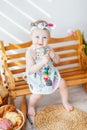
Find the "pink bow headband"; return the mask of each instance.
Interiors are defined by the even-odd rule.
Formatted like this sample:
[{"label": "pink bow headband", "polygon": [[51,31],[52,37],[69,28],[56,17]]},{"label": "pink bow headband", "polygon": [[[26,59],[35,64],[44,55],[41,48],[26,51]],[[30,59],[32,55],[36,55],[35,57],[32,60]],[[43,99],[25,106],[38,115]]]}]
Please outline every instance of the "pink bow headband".
[{"label": "pink bow headband", "polygon": [[55,25],[51,23],[48,23],[42,22],[38,24],[32,23],[31,25],[32,29],[31,27],[31,31],[36,28],[45,29],[49,30],[50,31],[55,28]]}]

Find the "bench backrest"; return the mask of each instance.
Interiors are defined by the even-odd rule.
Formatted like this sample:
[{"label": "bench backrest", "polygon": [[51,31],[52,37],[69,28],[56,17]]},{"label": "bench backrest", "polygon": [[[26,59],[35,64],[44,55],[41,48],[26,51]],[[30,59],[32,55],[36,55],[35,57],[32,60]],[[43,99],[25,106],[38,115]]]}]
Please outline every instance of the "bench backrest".
[{"label": "bench backrest", "polygon": [[[75,33],[69,36],[67,36],[63,38],[51,38],[49,42],[50,46],[54,49],[54,51],[60,55],[60,59],[61,59],[60,63],[55,65],[57,67],[58,67],[61,73],[65,72],[69,72],[75,70],[81,69],[80,57],[79,52],[80,54],[80,49],[82,45],[82,38],[81,33],[78,29],[76,32],[75,30]],[[32,41],[20,44],[11,43],[6,46],[5,47],[3,42],[1,42],[1,47],[3,60],[4,60],[10,69],[12,73],[14,76],[15,77],[22,77],[24,74],[26,69],[25,67],[26,63],[25,58],[26,49],[33,43],[30,42]]]}]

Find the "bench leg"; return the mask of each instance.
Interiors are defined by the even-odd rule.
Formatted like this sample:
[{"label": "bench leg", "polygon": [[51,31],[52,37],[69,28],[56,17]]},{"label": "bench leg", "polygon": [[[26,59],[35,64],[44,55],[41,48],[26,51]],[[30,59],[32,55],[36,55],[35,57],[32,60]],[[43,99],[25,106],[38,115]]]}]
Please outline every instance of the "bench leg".
[{"label": "bench leg", "polygon": [[87,93],[87,84],[84,84],[84,88]]},{"label": "bench leg", "polygon": [[27,113],[27,105],[26,96],[22,96],[21,109],[22,113],[23,112],[25,120],[25,122],[21,130],[26,130],[26,123],[27,119],[26,115]]},{"label": "bench leg", "polygon": [[15,106],[14,100],[10,95],[9,98],[9,103],[10,105],[14,105]]}]

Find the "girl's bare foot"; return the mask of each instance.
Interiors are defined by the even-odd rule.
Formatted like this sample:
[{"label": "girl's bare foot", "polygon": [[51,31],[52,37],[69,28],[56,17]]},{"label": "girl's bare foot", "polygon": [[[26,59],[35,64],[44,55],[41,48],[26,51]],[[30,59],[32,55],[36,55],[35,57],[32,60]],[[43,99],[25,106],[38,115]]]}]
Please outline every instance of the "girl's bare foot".
[{"label": "girl's bare foot", "polygon": [[64,108],[69,112],[73,110],[73,106],[67,102],[68,103],[63,103]]},{"label": "girl's bare foot", "polygon": [[28,109],[28,115],[31,116],[35,116],[35,107],[33,106],[29,106]]}]

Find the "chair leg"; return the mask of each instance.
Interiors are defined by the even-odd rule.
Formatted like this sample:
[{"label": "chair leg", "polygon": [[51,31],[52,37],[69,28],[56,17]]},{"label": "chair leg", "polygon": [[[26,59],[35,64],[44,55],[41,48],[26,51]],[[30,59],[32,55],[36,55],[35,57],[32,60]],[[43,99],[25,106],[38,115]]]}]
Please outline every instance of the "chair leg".
[{"label": "chair leg", "polygon": [[84,84],[84,88],[87,93],[87,84]]},{"label": "chair leg", "polygon": [[26,123],[27,119],[26,115],[27,113],[27,105],[26,96],[22,96],[21,109],[22,113],[23,112],[25,120],[25,122],[21,130],[26,130]]}]

